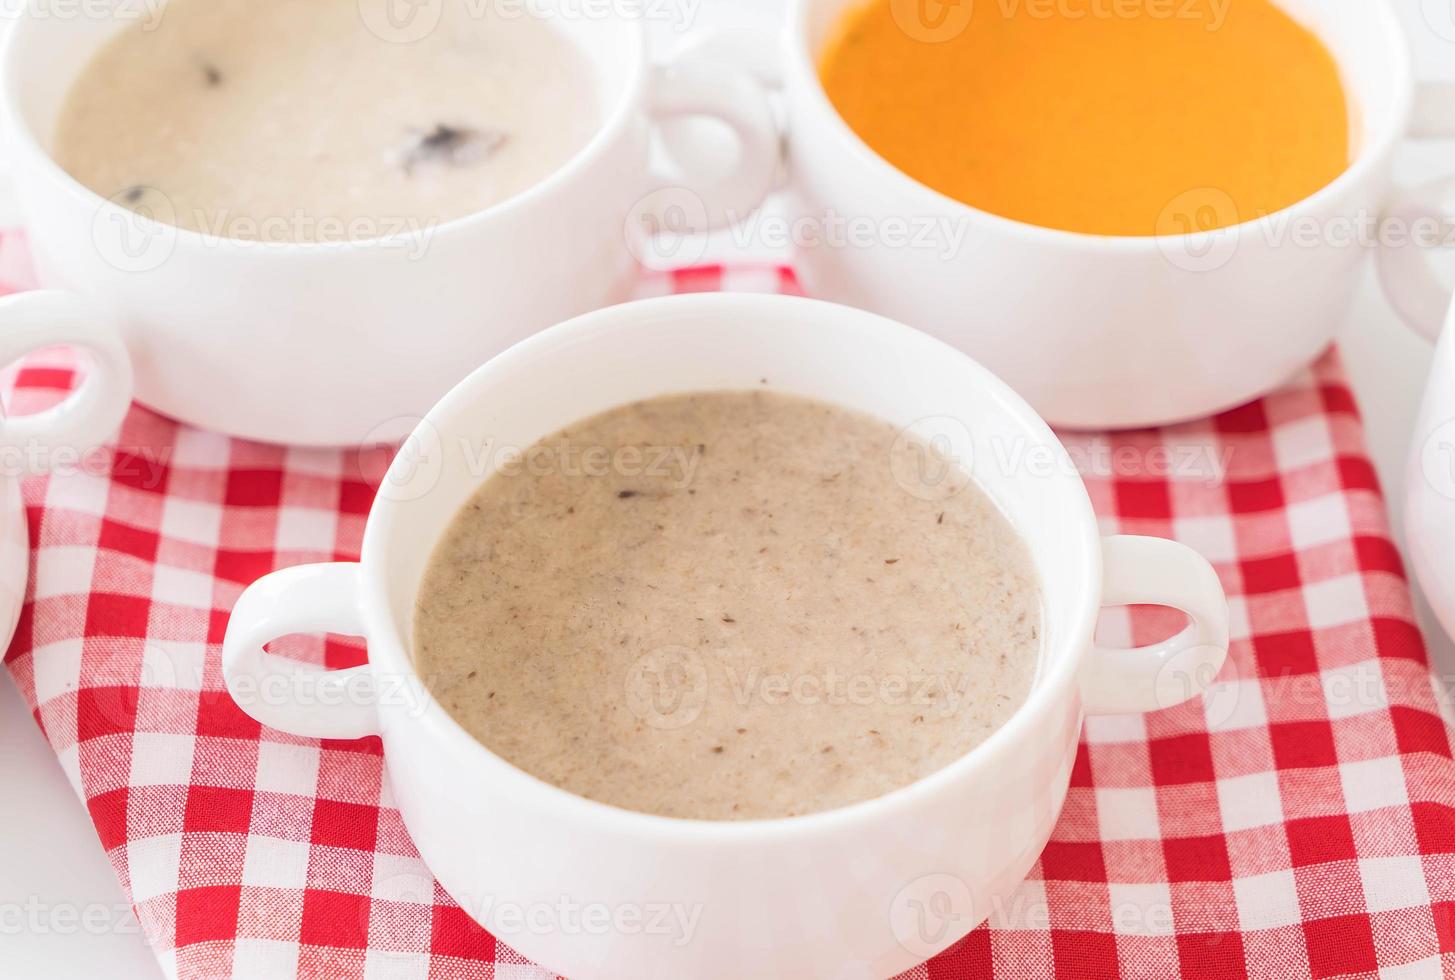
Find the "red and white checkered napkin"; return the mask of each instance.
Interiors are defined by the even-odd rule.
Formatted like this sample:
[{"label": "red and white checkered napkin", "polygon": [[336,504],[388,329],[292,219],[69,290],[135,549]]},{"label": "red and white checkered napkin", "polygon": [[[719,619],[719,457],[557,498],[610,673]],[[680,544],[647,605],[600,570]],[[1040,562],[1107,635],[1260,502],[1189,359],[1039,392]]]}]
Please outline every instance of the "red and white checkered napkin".
[{"label": "red and white checkered napkin", "polygon": [[[1154,715],[1089,720],[1065,811],[1043,858],[1016,895],[959,946],[909,974],[916,977],[1331,977],[1438,978],[1455,964],[1455,762],[1351,395],[1332,356],[1279,393],[1210,421],[1154,432],[1070,439],[1107,530],[1176,536],[1214,560],[1233,603],[1233,662],[1206,699]],[[110,464],[23,483],[35,549],[31,596],[6,664],[82,799],[167,973],[182,977],[464,978],[540,976],[540,972],[471,922],[427,877],[390,798],[377,740],[317,742],[260,729],[223,692],[218,653],[228,611],[244,586],[269,570],[294,563],[355,557],[383,454],[286,450],[201,432],[135,408]],[[727,288],[792,289],[786,272],[705,269],[652,280],[650,291]],[[35,358],[18,374],[18,402],[55,397],[71,373]],[[357,648],[319,640],[311,655],[338,666],[359,662]],[[1169,629],[1163,616],[1120,622],[1143,641]]]}]

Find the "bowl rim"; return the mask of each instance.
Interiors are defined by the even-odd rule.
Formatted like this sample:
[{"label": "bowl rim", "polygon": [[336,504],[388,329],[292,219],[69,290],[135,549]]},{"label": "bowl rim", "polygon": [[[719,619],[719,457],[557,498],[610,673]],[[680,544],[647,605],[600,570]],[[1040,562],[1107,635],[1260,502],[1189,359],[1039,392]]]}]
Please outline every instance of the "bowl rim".
[{"label": "bowl rim", "polygon": [[[451,236],[466,233],[494,221],[501,221],[540,203],[575,180],[606,155],[648,97],[650,73],[645,22],[640,15],[619,15],[611,21],[626,26],[628,43],[622,57],[627,58],[628,72],[614,102],[603,110],[591,137],[562,163],[532,185],[485,208],[444,221],[391,234],[360,239],[317,241],[273,241],[212,235],[151,218],[125,208],[83,184],[64,169],[44,147],[18,102],[24,81],[20,76],[20,52],[26,32],[53,21],[40,10],[46,0],[28,0],[0,44],[0,129],[9,134],[13,157],[23,159],[42,177],[60,188],[69,199],[99,215],[111,209],[163,234],[176,236],[176,247],[301,255],[325,255],[377,249],[408,249],[441,235]],[[110,37],[128,27],[120,21]],[[575,39],[565,38],[574,47],[580,47]]]},{"label": "bowl rim", "polygon": [[[836,147],[861,167],[873,171],[879,180],[917,201],[919,209],[931,214],[947,212],[1037,244],[1089,251],[1145,252],[1172,248],[1187,249],[1186,243],[1223,235],[1238,236],[1256,227],[1286,221],[1289,217],[1326,208],[1371,180],[1408,129],[1417,85],[1409,41],[1389,0],[1371,0],[1380,23],[1382,41],[1395,61],[1397,94],[1394,105],[1379,133],[1362,144],[1358,154],[1334,180],[1307,196],[1276,211],[1206,232],[1143,236],[1101,235],[1043,226],[1000,215],[966,204],[916,180],[878,154],[853,130],[834,107],[821,82],[810,37],[810,18],[817,0],[790,0],[783,56],[790,107],[799,92],[815,117],[827,126]],[[1347,93],[1352,92],[1338,57],[1334,57]],[[842,0],[847,8],[864,0]],[[794,136],[791,120],[788,135]]]},{"label": "bowl rim", "polygon": [[[661,816],[591,800],[542,780],[514,766],[467,733],[445,710],[427,710],[402,723],[423,726],[428,739],[449,747],[482,780],[493,780],[509,800],[529,796],[531,807],[627,836],[685,843],[746,844],[790,840],[892,821],[905,811],[932,804],[941,792],[987,768],[1014,766],[1016,753],[1056,729],[1043,723],[1073,698],[1079,704],[1078,678],[1101,604],[1101,537],[1088,492],[1059,439],[1039,416],[1005,384],[967,355],[926,334],[885,317],[825,301],[778,294],[706,293],[657,297],[599,309],[553,326],[514,345],[467,376],[427,413],[406,445],[429,445],[432,437],[451,431],[496,378],[590,336],[625,330],[644,318],[686,319],[725,311],[740,317],[812,317],[832,328],[841,344],[855,332],[918,351],[921,357],[956,360],[970,384],[981,386],[1022,431],[1057,454],[1056,480],[1066,483],[1066,500],[1082,530],[1077,540],[1066,545],[1064,560],[1081,563],[1077,584],[1068,596],[1067,628],[1054,652],[1043,646],[1041,670],[1029,695],[1004,724],[951,764],[886,794],[836,808],[789,817],[729,821]],[[410,641],[390,612],[389,557],[398,509],[417,503],[378,499],[368,517],[361,554],[361,612],[374,668],[419,681],[408,653]],[[405,485],[416,464],[409,451],[400,451],[383,479]],[[387,758],[389,725],[384,725]]]}]

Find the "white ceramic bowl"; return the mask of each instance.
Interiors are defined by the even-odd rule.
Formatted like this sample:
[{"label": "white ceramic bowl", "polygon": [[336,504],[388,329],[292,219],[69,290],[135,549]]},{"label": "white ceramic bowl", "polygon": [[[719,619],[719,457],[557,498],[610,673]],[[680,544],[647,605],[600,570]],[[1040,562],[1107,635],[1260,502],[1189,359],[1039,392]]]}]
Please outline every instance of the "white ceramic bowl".
[{"label": "white ceramic bowl", "polygon": [[[672,199],[651,197],[655,187],[685,180],[701,193],[704,224],[751,209],[769,189],[778,161],[778,137],[763,91],[745,76],[720,66],[682,64],[655,70],[646,60],[643,23],[617,12],[625,7],[541,2],[526,5],[566,33],[592,64],[605,117],[595,137],[564,166],[528,190],[480,212],[419,231],[367,241],[305,243],[255,242],[205,235],[142,217],[78,184],[48,156],[57,115],[69,86],[98,47],[133,21],[141,5],[125,0],[101,0],[74,17],[56,17],[48,0],[28,0],[0,55],[0,103],[19,202],[43,283],[78,292],[115,319],[134,358],[138,400],[199,427],[266,441],[301,444],[353,444],[401,439],[424,412],[473,366],[550,323],[624,298],[638,269],[629,240],[640,228],[668,223],[656,210]],[[686,116],[712,116],[733,129],[741,151],[736,167],[721,178],[687,165],[687,176],[655,174],[648,164],[649,139],[660,122]],[[436,4],[392,4],[407,18],[439,9]],[[21,306],[16,317],[38,315]]]},{"label": "white ceramic bowl", "polygon": [[[1158,538],[1100,538],[1086,490],[1052,431],[1009,388],[964,355],[921,333],[868,313],[818,301],[778,296],[704,294],[643,301],[590,313],[525,340],[469,376],[433,409],[393,462],[368,521],[360,562],[302,566],[274,573],[249,586],[234,608],[224,642],[224,677],[241,706],[264,724],[303,736],[382,736],[392,794],[421,853],[448,892],[497,936],[532,959],[575,979],[886,977],[959,940],[1017,886],[1044,847],[1066,794],[1083,712],[1144,712],[1183,701],[1212,679],[1227,653],[1227,605],[1207,561],[1181,545]],[[878,799],[792,819],[720,822],[662,818],[591,802],[531,777],[487,750],[419,692],[411,664],[411,623],[418,584],[437,538],[499,459],[481,446],[526,446],[584,417],[633,400],[671,392],[758,387],[764,377],[774,389],[854,407],[930,438],[964,463],[1028,541],[1044,590],[1045,648],[1037,682],[1025,705],[992,737],[948,768]],[[1190,627],[1166,643],[1133,650],[1093,649],[1092,631],[1101,606],[1162,603],[1188,612]],[[368,666],[323,673],[263,654],[263,644],[284,634],[324,630],[365,636]],[[666,907],[695,922],[691,931],[572,927],[553,911],[563,902],[621,913]],[[999,459],[1035,459],[1037,465],[1000,464]]]},{"label": "white ceramic bowl", "polygon": [[[1420,587],[1445,631],[1455,638],[1455,561],[1449,544],[1455,540],[1455,326],[1455,308],[1451,307],[1451,288],[1439,270],[1428,261],[1428,251],[1455,241],[1455,178],[1445,178],[1403,193],[1391,208],[1390,219],[1415,233],[1398,247],[1384,247],[1379,254],[1381,276],[1388,296],[1410,326],[1435,344],[1427,380],[1406,463],[1403,520],[1407,550]],[[1455,105],[1454,87],[1443,95],[1448,104]]]},{"label": "white ceramic bowl", "polygon": [[[1345,314],[1374,223],[1386,203],[1393,151],[1407,131],[1419,136],[1455,135],[1455,102],[1447,88],[1427,87],[1410,126],[1415,88],[1404,34],[1387,0],[1276,0],[1323,39],[1337,60],[1355,112],[1355,161],[1335,182],[1286,210],[1211,233],[1137,238],[1093,236],[1037,227],[963,205],[911,179],[873,152],[836,113],[819,82],[816,66],[832,25],[856,0],[793,0],[784,58],[793,188],[801,215],[857,221],[862,231],[858,243],[831,242],[821,235],[799,250],[795,261],[807,293],[884,314],[922,329],[969,353],[1005,380],[1053,424],[1066,427],[1113,428],[1159,424],[1209,415],[1262,394],[1313,359],[1328,345]],[[993,17],[995,4],[894,3],[902,25],[929,46],[965,28],[971,10]],[[1168,202],[1166,216],[1176,227],[1199,228],[1197,208],[1219,198],[1217,188],[1187,188],[1188,194]],[[1410,302],[1402,283],[1393,283],[1399,302]]]},{"label": "white ceramic bowl", "polygon": [[[1427,383],[1408,458],[1405,477],[1404,524],[1407,549],[1419,584],[1444,630],[1455,638],[1455,524],[1455,329],[1447,324],[1435,347]],[[1455,308],[1449,318],[1455,324]]]}]

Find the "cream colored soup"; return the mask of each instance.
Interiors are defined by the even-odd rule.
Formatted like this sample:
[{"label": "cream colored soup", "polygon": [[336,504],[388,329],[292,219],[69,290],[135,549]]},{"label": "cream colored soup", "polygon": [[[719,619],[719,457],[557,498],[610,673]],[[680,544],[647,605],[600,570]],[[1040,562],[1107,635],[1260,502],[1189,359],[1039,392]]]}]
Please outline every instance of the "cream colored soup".
[{"label": "cream colored soup", "polygon": [[357,0],[170,0],[156,24],[139,20],[102,48],[76,81],[63,106],[54,141],[59,165],[96,193],[170,224],[227,238],[312,241],[372,238],[421,229],[489,207],[538,183],[585,145],[599,122],[595,80],[583,54],[550,24],[522,14],[505,15],[475,0],[444,0],[439,25],[413,43],[394,43],[370,29]]},{"label": "cream colored soup", "polygon": [[1000,726],[1026,697],[1036,670],[1040,645],[1040,592],[1027,549],[990,499],[965,478],[906,482],[934,453],[869,416],[793,397],[757,391],[672,396],[616,408],[541,441],[518,464],[489,478],[456,517],[435,550],[420,589],[414,624],[416,666],[444,710],[495,753],[539,778],[594,800],[655,814],[706,819],[774,818],[810,813],[878,796],[948,765]]}]

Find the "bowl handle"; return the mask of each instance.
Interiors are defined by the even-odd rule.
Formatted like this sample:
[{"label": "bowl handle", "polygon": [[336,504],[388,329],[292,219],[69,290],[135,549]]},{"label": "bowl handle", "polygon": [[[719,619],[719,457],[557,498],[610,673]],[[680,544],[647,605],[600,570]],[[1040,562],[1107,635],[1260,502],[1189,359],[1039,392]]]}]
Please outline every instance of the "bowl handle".
[{"label": "bowl handle", "polygon": [[[1455,244],[1455,174],[1430,183],[1398,192],[1390,202],[1380,226],[1378,261],[1379,276],[1389,301],[1411,327],[1432,341],[1438,338],[1453,292],[1426,260],[1424,249],[1429,246]],[[1418,91],[1410,136],[1417,139],[1455,139],[1455,83],[1424,83]],[[1397,240],[1390,236],[1397,229],[1400,233]]]},{"label": "bowl handle", "polygon": [[673,165],[667,173],[654,170],[648,192],[628,219],[639,222],[644,235],[664,230],[680,234],[704,232],[735,224],[757,208],[773,189],[781,158],[781,139],[764,86],[749,71],[715,61],[680,59],[656,68],[649,110],[657,128],[669,120],[699,117],[719,120],[731,129],[738,146],[736,162],[725,175],[713,173],[719,168],[704,161],[705,148],[688,147],[696,152],[677,154],[671,141],[662,139]]},{"label": "bowl handle", "polygon": [[1113,536],[1103,540],[1103,606],[1158,605],[1171,607],[1186,613],[1191,622],[1180,634],[1160,643],[1128,649],[1096,647],[1084,663],[1081,681],[1083,703],[1087,714],[1142,713],[1175,706],[1195,696],[1214,679],[1226,659],[1229,640],[1229,613],[1224,591],[1212,566],[1194,550],[1177,542],[1155,537]]},{"label": "bowl handle", "polygon": [[263,645],[288,634],[330,632],[364,635],[359,601],[360,566],[354,562],[299,565],[273,572],[248,585],[232,610],[223,641],[223,677],[229,693],[245,712],[264,725],[296,735],[317,738],[358,738],[378,733],[376,681],[369,665],[334,671],[288,660],[265,652]]},{"label": "bowl handle", "polygon": [[38,413],[8,419],[0,430],[0,449],[22,453],[29,467],[46,472],[65,459],[104,443],[120,426],[130,406],[133,380],[131,361],[111,318],[77,295],[58,290],[35,290],[0,298],[0,364],[10,363],[37,349],[54,345],[73,345],[89,351],[95,364],[78,389],[57,405]]}]

